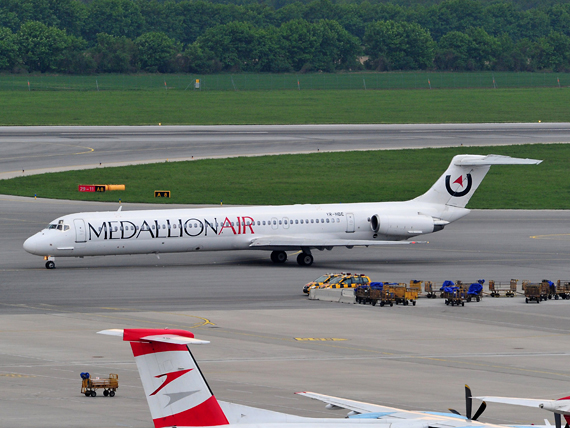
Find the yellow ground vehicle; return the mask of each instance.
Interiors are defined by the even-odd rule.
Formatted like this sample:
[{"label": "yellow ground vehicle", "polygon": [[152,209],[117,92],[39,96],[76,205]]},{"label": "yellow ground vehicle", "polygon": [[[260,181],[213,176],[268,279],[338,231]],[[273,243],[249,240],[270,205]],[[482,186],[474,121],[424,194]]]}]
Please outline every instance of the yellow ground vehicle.
[{"label": "yellow ground vehicle", "polygon": [[95,389],[103,389],[103,395],[106,396],[114,397],[118,386],[118,374],[110,374],[108,378],[91,378],[90,373],[81,373],[82,383],[81,389],[81,393],[88,397],[95,397],[97,394]]},{"label": "yellow ground vehicle", "polygon": [[329,273],[322,275],[318,278],[304,285],[303,289],[303,293],[308,294],[309,294],[310,287],[311,288],[317,288],[324,284],[328,283],[334,277],[342,275],[342,273]]},{"label": "yellow ground vehicle", "polygon": [[371,282],[369,277],[363,274],[355,274],[347,273],[333,278],[327,283],[320,286],[320,288],[331,288],[335,289],[342,288],[354,288],[361,285],[367,285]]}]

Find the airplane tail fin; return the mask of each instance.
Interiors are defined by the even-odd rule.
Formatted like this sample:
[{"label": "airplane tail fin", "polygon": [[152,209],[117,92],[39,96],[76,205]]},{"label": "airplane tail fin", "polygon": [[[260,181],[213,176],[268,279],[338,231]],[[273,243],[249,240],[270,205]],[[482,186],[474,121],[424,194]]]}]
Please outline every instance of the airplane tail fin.
[{"label": "airplane tail fin", "polygon": [[482,181],[492,165],[519,165],[540,164],[542,160],[515,158],[507,156],[495,155],[456,155],[452,160],[447,170],[426,193],[414,199],[415,202],[429,203],[464,208]]},{"label": "airplane tail fin", "polygon": [[130,343],[137,365],[155,428],[178,426],[202,427],[228,425],[229,421],[209,387],[188,347],[189,344],[204,344],[210,342],[195,339],[193,334],[187,331],[170,329],[132,329],[118,330],[100,330],[100,334],[119,336]]}]

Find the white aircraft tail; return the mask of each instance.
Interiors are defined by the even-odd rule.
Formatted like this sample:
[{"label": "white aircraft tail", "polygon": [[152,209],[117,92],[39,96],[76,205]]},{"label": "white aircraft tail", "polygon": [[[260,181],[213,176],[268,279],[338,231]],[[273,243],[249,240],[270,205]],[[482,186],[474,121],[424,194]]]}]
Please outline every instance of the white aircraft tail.
[{"label": "white aircraft tail", "polygon": [[228,425],[228,420],[216,398],[211,391],[187,345],[192,344],[202,344],[210,342],[195,339],[192,333],[182,330],[158,329],[127,329],[123,330],[103,330],[98,333],[108,335],[121,336],[124,341],[129,341],[135,358],[153,420],[155,428],[178,426],[196,427]]},{"label": "white aircraft tail", "polygon": [[540,164],[541,160],[514,158],[506,156],[494,155],[457,155],[452,160],[447,170],[426,193],[414,199],[415,202],[429,203],[464,208],[482,181],[492,165],[517,165]]}]

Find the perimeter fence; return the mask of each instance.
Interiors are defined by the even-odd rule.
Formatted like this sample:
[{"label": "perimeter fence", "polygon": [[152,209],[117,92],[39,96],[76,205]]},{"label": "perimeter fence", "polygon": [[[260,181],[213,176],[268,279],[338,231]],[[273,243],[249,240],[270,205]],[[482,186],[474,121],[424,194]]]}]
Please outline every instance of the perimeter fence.
[{"label": "perimeter fence", "polygon": [[256,74],[250,73],[201,75],[181,74],[108,74],[83,76],[50,74],[38,74],[22,75],[0,74],[0,91],[105,91],[114,90],[127,91],[131,90],[222,91],[287,90],[374,90],[409,89],[495,88],[561,87],[570,85],[570,73],[492,72],[437,73],[431,72],[384,72],[382,73],[339,73],[335,74],[323,73],[297,74]]}]

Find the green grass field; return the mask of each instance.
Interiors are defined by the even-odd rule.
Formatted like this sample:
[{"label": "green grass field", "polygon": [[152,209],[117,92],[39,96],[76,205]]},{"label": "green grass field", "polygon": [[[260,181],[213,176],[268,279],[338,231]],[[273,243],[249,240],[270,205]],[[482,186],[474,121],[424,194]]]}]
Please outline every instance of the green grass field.
[{"label": "green grass field", "polygon": [[119,90],[126,91],[139,90],[162,91],[193,91],[196,79],[200,79],[201,91],[235,91],[300,90],[393,89],[439,89],[473,88],[562,87],[570,85],[570,73],[493,72],[439,72],[423,71],[421,72],[374,72],[283,74],[261,73],[218,74],[206,75],[176,74],[107,74],[82,76],[49,74],[0,74],[0,91],[100,91]]},{"label": "green grass field", "polygon": [[177,91],[120,91],[88,92],[74,91],[0,92],[3,109],[0,118],[0,125],[124,125],[239,124],[388,123],[452,123],[566,121],[570,120],[569,89],[528,88],[524,89],[476,89],[359,91],[333,90],[311,91],[205,91],[201,92]]},{"label": "green grass field", "polygon": [[[493,166],[469,204],[469,208],[550,209],[570,209],[570,188],[569,173],[570,145],[561,144],[477,148],[457,148],[331,153],[253,157],[155,164],[46,174],[0,181],[0,193],[48,198],[74,199],[104,201],[147,202],[189,204],[274,204],[317,203],[339,203],[402,200],[410,199],[425,192],[445,170],[455,154],[502,154],[517,157],[543,159],[543,164],[536,166]],[[126,184],[126,192],[79,193],[76,188],[81,184]],[[157,200],[153,197],[154,190],[171,190],[173,198]]]}]

